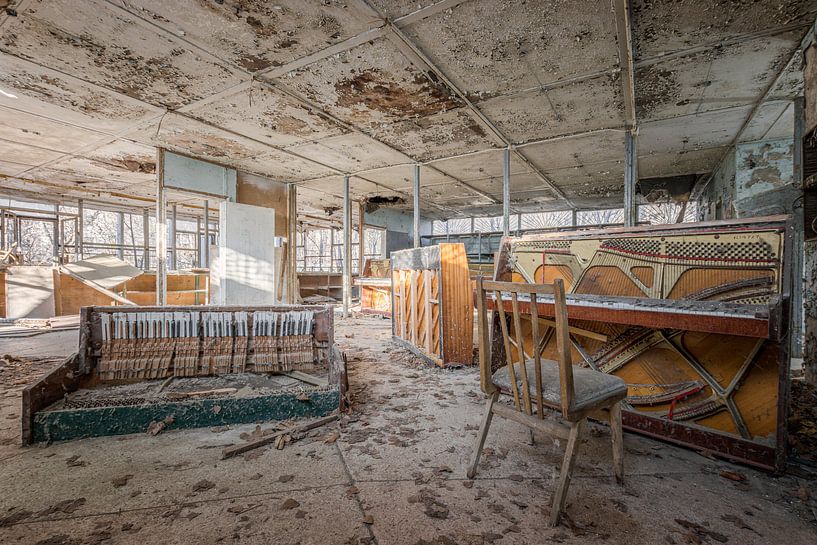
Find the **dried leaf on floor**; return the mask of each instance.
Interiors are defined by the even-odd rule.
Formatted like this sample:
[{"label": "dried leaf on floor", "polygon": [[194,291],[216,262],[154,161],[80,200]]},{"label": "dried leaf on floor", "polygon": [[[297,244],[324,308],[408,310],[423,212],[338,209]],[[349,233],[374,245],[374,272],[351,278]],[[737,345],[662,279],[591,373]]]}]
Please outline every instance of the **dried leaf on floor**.
[{"label": "dried leaf on floor", "polygon": [[205,479],[203,479],[194,484],[193,488],[193,492],[205,491],[213,488],[216,486],[215,483]]},{"label": "dried leaf on floor", "polygon": [[726,479],[737,482],[743,482],[747,480],[747,476],[739,472],[731,471],[721,471],[720,476]]},{"label": "dried leaf on floor", "polygon": [[129,474],[118,477],[114,478],[111,481],[114,487],[122,487],[127,485],[129,481],[134,475]]}]

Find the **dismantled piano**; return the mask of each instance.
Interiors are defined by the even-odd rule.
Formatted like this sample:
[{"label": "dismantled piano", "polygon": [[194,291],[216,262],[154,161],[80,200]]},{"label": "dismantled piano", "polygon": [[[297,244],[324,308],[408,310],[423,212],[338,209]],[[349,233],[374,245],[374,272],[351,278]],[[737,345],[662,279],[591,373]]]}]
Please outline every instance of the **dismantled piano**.
[{"label": "dismantled piano", "polygon": [[85,437],[143,432],[154,422],[164,422],[170,428],[213,426],[269,420],[283,420],[304,416],[322,416],[341,407],[347,385],[345,363],[333,343],[333,310],[331,306],[291,305],[287,306],[83,307],[80,318],[79,351],[65,360],[62,365],[23,391],[23,443],[55,441]]},{"label": "dismantled piano", "polygon": [[[574,363],[623,377],[629,388],[624,404],[624,424],[628,429],[771,470],[780,470],[785,462],[788,383],[789,293],[788,216],[746,220],[564,232],[504,238],[495,267],[494,280],[546,283],[561,277],[568,291],[568,309]],[[503,361],[498,312],[494,313],[491,350],[494,369]],[[556,344],[551,329],[537,348],[544,356],[555,360]],[[546,327],[553,314],[553,300],[537,299],[540,320]],[[530,323],[522,323],[524,351],[530,357]],[[520,301],[523,313],[530,301]],[[511,302],[502,300],[509,311]]]}]

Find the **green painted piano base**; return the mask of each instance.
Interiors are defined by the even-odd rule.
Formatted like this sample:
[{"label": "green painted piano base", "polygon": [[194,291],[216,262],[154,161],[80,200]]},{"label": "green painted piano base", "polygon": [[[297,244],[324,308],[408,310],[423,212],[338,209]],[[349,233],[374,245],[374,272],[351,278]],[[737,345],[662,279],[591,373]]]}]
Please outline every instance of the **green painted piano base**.
[{"label": "green painted piano base", "polygon": [[52,442],[94,437],[140,433],[145,433],[151,422],[160,421],[172,415],[174,421],[167,426],[168,430],[288,420],[296,418],[325,416],[339,407],[340,394],[338,389],[307,391],[309,401],[297,399],[299,392],[285,392],[251,398],[224,398],[163,402],[138,405],[41,411],[35,414],[33,426],[33,442]]}]

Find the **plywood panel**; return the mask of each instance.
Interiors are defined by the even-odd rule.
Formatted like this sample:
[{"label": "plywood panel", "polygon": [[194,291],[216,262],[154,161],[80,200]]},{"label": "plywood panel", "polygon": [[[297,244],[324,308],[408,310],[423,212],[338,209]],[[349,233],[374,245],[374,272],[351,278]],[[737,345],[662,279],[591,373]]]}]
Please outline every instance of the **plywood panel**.
[{"label": "plywood panel", "polygon": [[7,269],[6,290],[7,318],[51,318],[55,312],[53,272],[51,267],[29,266],[12,266]]}]

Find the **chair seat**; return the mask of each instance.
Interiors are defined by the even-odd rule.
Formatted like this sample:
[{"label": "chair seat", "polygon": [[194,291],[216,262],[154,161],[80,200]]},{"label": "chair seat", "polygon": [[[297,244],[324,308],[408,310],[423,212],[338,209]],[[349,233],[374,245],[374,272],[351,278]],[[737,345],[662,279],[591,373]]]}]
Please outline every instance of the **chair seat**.
[{"label": "chair seat", "polygon": [[[625,382],[621,378],[587,368],[573,366],[574,393],[574,408],[577,412],[598,407],[604,407],[622,399],[627,396],[627,388]],[[543,400],[545,404],[556,407],[561,405],[559,370],[559,365],[556,361],[541,359]],[[507,364],[492,375],[492,383],[500,389],[511,392],[511,381]],[[535,405],[537,400],[535,373],[535,362],[530,358],[526,363],[527,376],[532,405]],[[522,394],[522,382],[519,363],[514,363],[514,369],[519,393]]]}]

